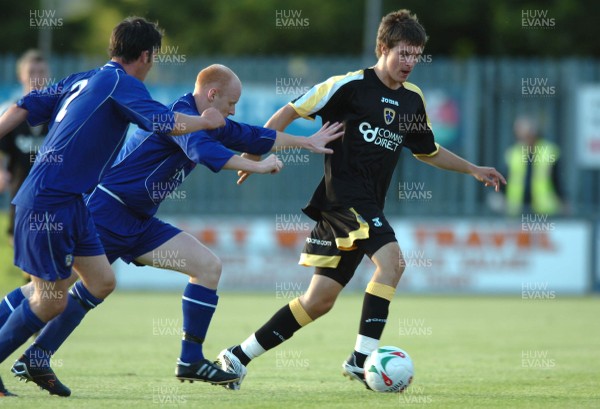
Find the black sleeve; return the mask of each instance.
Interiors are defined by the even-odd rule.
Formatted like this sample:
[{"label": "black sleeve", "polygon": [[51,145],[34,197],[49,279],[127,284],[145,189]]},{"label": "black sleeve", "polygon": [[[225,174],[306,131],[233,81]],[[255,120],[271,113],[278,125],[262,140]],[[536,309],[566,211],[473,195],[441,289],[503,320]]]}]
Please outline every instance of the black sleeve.
[{"label": "black sleeve", "polygon": [[404,146],[411,150],[414,156],[432,156],[436,154],[439,147],[435,142],[434,135],[425,110],[424,106],[421,104],[415,116],[415,122],[407,126],[408,131],[406,132],[404,140]]}]

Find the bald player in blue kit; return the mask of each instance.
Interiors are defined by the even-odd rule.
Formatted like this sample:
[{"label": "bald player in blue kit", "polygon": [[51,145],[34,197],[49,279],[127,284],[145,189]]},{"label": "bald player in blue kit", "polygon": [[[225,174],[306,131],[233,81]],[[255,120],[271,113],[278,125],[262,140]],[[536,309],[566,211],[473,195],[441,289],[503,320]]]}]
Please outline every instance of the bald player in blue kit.
[{"label": "bald player in blue kit", "polygon": [[[135,123],[141,128],[150,131],[157,129],[172,135],[219,127],[224,124],[224,118],[217,110],[211,109],[199,116],[191,116],[172,112],[165,106],[153,100],[142,82],[152,66],[152,51],[160,47],[162,34],[157,25],[137,17],[129,17],[114,28],[110,42],[110,61],[101,68],[67,77],[48,89],[30,93],[9,109],[0,121],[0,135],[4,135],[5,128],[26,118],[32,126],[44,119],[52,116],[49,133],[42,146],[31,171],[13,202],[17,206],[15,228],[15,264],[32,276],[33,293],[30,298],[12,306],[13,310],[0,332],[0,363],[4,360],[33,334],[65,309],[68,298],[76,298],[75,308],[86,311],[100,304],[114,289],[115,279],[82,196],[93,189],[113,162],[123,143],[129,123]],[[75,285],[70,297],[66,296],[73,267],[83,280]]]},{"label": "bald player in blue kit", "polygon": [[[170,195],[199,163],[215,172],[226,169],[272,173],[278,172],[283,165],[273,154],[259,163],[234,154],[230,149],[261,155],[283,146],[301,147],[317,153],[332,153],[324,146],[342,134],[340,125],[326,126],[310,137],[297,137],[265,128],[238,123],[227,119],[224,126],[214,130],[197,132],[172,138],[158,133],[138,131],[127,141],[114,163],[91,194],[86,196],[86,203],[91,213],[110,263],[118,258],[140,265],[155,265],[155,254],[170,254],[186,260],[185,266],[168,259],[164,264],[191,277],[182,298],[184,336],[176,371],[179,380],[205,380],[212,383],[220,383],[213,364],[204,359],[202,345],[218,300],[216,291],[221,271],[220,259],[191,235],[154,217],[161,202]],[[202,70],[197,78],[193,94],[186,94],[172,104],[171,110],[192,115],[210,107],[217,109],[224,117],[235,114],[235,106],[241,96],[241,82],[231,70],[221,65],[213,65]],[[71,391],[58,380],[49,365],[50,358],[76,327],[83,317],[70,316],[69,309],[46,326],[34,343],[12,367],[16,375],[41,371],[29,364],[33,358],[43,363],[42,376],[33,376],[31,380],[54,394],[68,397]],[[29,290],[25,286],[6,296],[18,303]],[[199,370],[206,379],[190,376],[190,369]],[[203,362],[197,369],[195,362]]]}]

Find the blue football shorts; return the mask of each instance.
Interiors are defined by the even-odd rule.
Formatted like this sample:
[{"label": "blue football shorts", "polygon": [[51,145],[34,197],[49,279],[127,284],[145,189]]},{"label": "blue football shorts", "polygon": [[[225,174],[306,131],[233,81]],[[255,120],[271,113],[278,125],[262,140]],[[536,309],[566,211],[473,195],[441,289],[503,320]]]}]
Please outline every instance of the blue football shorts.
[{"label": "blue football shorts", "polygon": [[116,259],[121,258],[124,262],[137,264],[134,260],[143,255],[154,250],[181,232],[181,230],[154,217],[146,217],[135,212],[100,189],[96,189],[87,199],[86,204],[93,217],[101,241],[111,265]]},{"label": "blue football shorts", "polygon": [[90,214],[81,197],[56,208],[40,210],[16,206],[14,245],[14,264],[27,273],[48,281],[54,281],[68,278],[71,274],[74,258],[78,256],[95,256],[104,254],[104,250]]}]

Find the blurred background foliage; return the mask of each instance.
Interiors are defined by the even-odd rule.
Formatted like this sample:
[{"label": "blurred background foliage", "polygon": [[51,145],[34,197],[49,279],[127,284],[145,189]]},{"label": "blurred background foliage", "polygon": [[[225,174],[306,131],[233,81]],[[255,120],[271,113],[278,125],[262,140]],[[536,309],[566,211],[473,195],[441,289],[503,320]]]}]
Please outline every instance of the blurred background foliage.
[{"label": "blurred background foliage", "polygon": [[[56,18],[63,18],[63,26],[52,31],[52,48],[54,53],[65,54],[106,55],[107,42],[111,29],[123,18],[129,15],[140,15],[158,22],[166,31],[165,44],[179,47],[180,52],[190,55],[234,55],[238,56],[297,55],[362,55],[367,0],[79,0],[20,0],[11,2],[3,1],[2,14],[0,53],[20,53],[23,49],[37,46],[40,29],[29,26],[30,13],[36,10],[56,10]],[[600,0],[445,0],[380,0],[382,14],[402,7],[416,12],[430,37],[427,53],[455,58],[508,56],[519,57],[531,57],[600,56],[599,26],[597,20],[600,15]],[[547,29],[529,30],[522,25],[523,12],[529,10],[543,12],[557,23]],[[284,29],[276,25],[276,12],[291,10],[301,13],[299,18],[308,19],[310,29],[296,28]]]}]

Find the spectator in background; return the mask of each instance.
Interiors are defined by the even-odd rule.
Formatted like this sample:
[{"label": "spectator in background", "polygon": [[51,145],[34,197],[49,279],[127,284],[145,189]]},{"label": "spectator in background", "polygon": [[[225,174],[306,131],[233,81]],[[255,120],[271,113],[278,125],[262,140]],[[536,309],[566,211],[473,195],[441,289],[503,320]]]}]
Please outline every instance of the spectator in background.
[{"label": "spectator in background", "polygon": [[[25,121],[0,140],[0,192],[8,189],[12,200],[30,171],[39,147],[48,131],[47,125],[31,126]],[[9,106],[16,102],[20,96],[28,94],[32,91],[48,87],[49,75],[48,63],[39,51],[32,49],[24,53],[18,61],[16,69],[17,77],[22,86],[22,91],[17,97],[7,102],[0,110],[0,114]],[[10,204],[9,221],[7,232],[12,242],[14,227],[15,206]]]},{"label": "spectator in background", "polygon": [[510,215],[517,215],[525,213],[533,213],[549,215],[559,214],[563,209],[560,191],[557,162],[560,156],[560,149],[556,145],[541,138],[537,121],[530,116],[519,116],[514,123],[514,132],[517,142],[506,151],[505,157],[508,173],[506,192],[506,212]]}]

